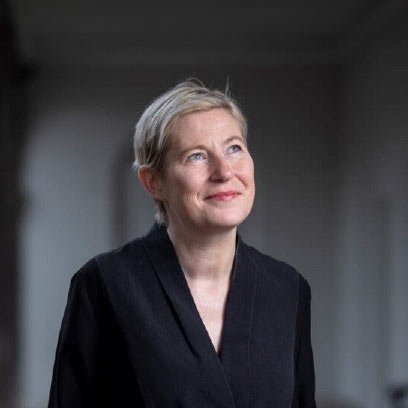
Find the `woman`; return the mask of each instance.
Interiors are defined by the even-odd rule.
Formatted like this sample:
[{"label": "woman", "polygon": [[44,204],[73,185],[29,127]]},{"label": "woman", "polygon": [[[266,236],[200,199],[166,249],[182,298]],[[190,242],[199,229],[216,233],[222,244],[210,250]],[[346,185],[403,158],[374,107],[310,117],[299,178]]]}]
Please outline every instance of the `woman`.
[{"label": "woman", "polygon": [[237,226],[245,220],[252,208],[255,191],[253,161],[248,150],[246,120],[235,102],[225,93],[207,88],[197,81],[185,81],[158,98],[144,112],[136,127],[134,144],[139,180],[157,205],[156,224],[146,236],[132,241],[117,250],[94,257],[75,274],[72,280],[56,353],[49,407],[155,407],[238,407],[315,407],[313,358],[310,340],[310,289],[305,279],[290,266],[261,253],[244,243],[237,233]]}]

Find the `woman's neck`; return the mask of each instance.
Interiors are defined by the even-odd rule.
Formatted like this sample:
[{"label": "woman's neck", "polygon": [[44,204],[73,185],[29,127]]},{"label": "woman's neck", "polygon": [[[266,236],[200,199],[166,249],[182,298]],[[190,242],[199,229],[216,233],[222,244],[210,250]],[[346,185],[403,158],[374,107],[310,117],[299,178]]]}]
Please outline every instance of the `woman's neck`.
[{"label": "woman's neck", "polygon": [[234,228],[213,234],[197,234],[197,232],[191,232],[174,228],[170,225],[167,230],[176,252],[181,266],[187,278],[195,282],[202,281],[222,282],[228,281],[230,277],[235,254],[236,240],[236,227]]}]

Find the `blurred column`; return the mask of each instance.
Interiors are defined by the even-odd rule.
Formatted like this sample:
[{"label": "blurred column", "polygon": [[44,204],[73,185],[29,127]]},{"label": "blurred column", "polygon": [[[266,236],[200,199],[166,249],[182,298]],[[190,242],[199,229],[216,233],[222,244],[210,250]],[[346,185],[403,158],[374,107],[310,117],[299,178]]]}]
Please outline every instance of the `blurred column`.
[{"label": "blurred column", "polygon": [[24,80],[25,75],[19,64],[12,31],[10,14],[5,0],[0,0],[0,257],[1,261],[0,284],[0,308],[1,312],[0,331],[0,406],[4,408],[13,408],[17,406],[16,371],[18,356],[18,321],[17,298],[18,279],[17,230],[20,207],[20,199],[18,187],[19,160],[22,149],[23,104]]},{"label": "blurred column", "polygon": [[[390,361],[388,369],[388,377],[391,386],[402,387],[408,388],[408,298],[407,294],[408,288],[408,192],[407,185],[408,163],[408,140],[405,135],[401,135],[399,142],[394,144],[400,148],[394,155],[393,159],[393,172],[394,177],[390,183],[392,185],[394,200],[391,223],[392,223],[392,246],[390,272],[390,315],[388,331],[390,335],[389,348]],[[405,126],[405,131],[408,131],[408,122]],[[408,98],[406,104],[408,108]]]}]

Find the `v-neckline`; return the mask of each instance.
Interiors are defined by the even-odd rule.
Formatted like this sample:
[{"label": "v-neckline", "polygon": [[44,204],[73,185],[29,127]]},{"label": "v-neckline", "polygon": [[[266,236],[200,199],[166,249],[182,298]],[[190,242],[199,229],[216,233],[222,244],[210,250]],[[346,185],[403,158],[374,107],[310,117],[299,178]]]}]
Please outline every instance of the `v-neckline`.
[{"label": "v-neckline", "polygon": [[250,342],[257,277],[257,268],[249,249],[237,232],[236,249],[230,287],[225,308],[220,350],[219,354],[214,346],[196,305],[172,243],[164,226],[159,227],[155,226],[142,240],[146,252],[165,293],[170,302],[189,349],[193,356],[214,373],[219,372],[221,376],[219,380],[225,382],[233,405],[235,405],[233,396],[242,394],[242,385],[249,381],[247,370],[249,362]]},{"label": "v-neckline", "polygon": [[[237,234],[235,252],[234,257],[233,264],[230,277],[229,288],[226,297],[226,302],[224,312],[223,310],[222,323],[220,337],[220,349],[218,352],[212,341],[210,334],[200,313],[191,290],[184,272],[182,269],[176,253],[177,260],[179,264],[182,276],[183,276],[186,290],[190,296],[190,300],[194,307],[197,315],[197,319],[201,321],[202,328],[206,335],[210,344],[219,360],[222,361],[222,355],[224,347],[224,335],[226,328],[226,317],[228,314],[229,305],[229,301],[231,293],[234,283],[234,278],[236,274],[236,270],[235,267],[236,263],[235,261],[237,252],[238,242],[238,236]],[[174,247],[171,242],[169,236],[168,238],[174,250]]]},{"label": "v-neckline", "polygon": [[[222,363],[225,346],[224,342],[226,329],[227,329],[230,304],[231,295],[234,285],[236,273],[236,259],[240,238],[237,233],[235,252],[229,287],[223,318],[220,346],[219,352],[216,350],[206,326],[201,316],[188,283],[187,279],[179,261],[177,254],[165,227],[156,225],[152,229],[150,234],[143,240],[147,246],[147,252],[151,254],[152,263],[156,265],[156,272],[159,272],[159,278],[164,286],[170,289],[166,283],[166,276],[171,278],[172,284],[177,283],[179,287],[174,289],[182,290],[177,294],[183,296],[187,303],[194,322],[200,333],[207,344],[206,346],[221,364]],[[152,242],[149,243],[148,238],[152,232],[157,234],[155,242],[160,245],[160,256],[154,255],[153,251],[149,251]],[[163,255],[166,255],[166,265],[157,265]],[[178,293],[167,290],[170,298]],[[164,271],[164,268],[172,273],[171,277]]]}]

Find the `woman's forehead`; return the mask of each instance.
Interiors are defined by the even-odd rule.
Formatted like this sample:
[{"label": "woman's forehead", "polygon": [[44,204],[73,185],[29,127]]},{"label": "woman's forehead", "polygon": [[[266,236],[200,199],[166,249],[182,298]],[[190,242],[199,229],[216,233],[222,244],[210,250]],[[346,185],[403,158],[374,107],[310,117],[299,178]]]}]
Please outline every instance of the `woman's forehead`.
[{"label": "woman's forehead", "polygon": [[174,147],[179,147],[192,142],[204,142],[210,139],[216,138],[221,142],[226,139],[235,136],[244,140],[239,123],[227,110],[218,108],[207,111],[198,111],[188,113],[179,118],[172,128],[171,133],[171,145]]}]

